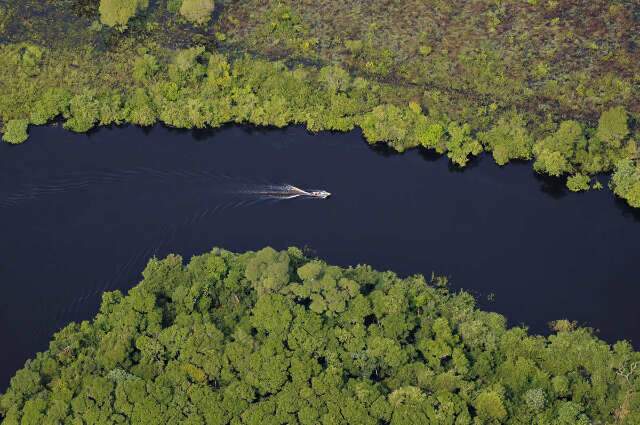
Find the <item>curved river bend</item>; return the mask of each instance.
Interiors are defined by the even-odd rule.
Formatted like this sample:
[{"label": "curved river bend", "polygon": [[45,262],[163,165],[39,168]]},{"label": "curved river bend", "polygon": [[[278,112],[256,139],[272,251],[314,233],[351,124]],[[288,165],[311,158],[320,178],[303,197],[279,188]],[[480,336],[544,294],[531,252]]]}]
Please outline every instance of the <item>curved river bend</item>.
[{"label": "curved river bend", "polygon": [[[87,319],[95,314],[102,290],[127,289],[137,283],[147,258],[173,252],[189,257],[218,245],[236,252],[270,245],[278,249],[293,245],[307,248],[329,262],[344,265],[363,263],[405,274],[449,274],[452,288],[464,288],[477,295],[482,307],[504,313],[513,324],[526,323],[534,332],[545,332],[549,320],[568,318],[600,330],[600,336],[609,341],[627,339],[640,345],[638,250],[640,227],[638,216],[606,190],[568,195],[561,182],[534,176],[530,164],[516,164],[501,168],[485,156],[463,171],[452,169],[445,158],[437,159],[417,150],[400,155],[366,146],[358,133],[310,135],[297,126],[281,130],[258,130],[235,126],[211,132],[174,131],[159,126],[148,130],[131,127],[100,130],[88,135],[76,135],[55,127],[32,129],[30,141],[20,146],[0,145],[0,217],[2,225],[0,273],[0,339],[4,348],[0,373],[0,391],[5,389],[9,378],[29,357],[46,348],[52,333],[70,321]],[[329,199],[283,198],[271,193],[280,183],[333,192]]]}]

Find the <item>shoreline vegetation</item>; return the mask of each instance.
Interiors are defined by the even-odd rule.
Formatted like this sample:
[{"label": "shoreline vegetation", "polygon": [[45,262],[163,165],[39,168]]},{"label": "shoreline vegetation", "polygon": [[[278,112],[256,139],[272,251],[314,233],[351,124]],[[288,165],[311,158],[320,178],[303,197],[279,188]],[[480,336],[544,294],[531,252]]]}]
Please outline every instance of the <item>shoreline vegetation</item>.
[{"label": "shoreline vegetation", "polygon": [[464,167],[471,158],[486,150],[500,166],[514,159],[531,160],[536,172],[566,179],[567,188],[575,192],[603,186],[594,176],[600,173],[613,173],[608,186],[633,207],[640,207],[639,117],[640,67],[640,20],[631,3],[598,1],[578,5],[568,1],[519,0],[463,2],[407,1],[391,6],[379,1],[367,6],[328,0],[315,4],[281,1],[214,2],[210,0],[61,0],[53,3],[28,0],[0,6],[0,125],[3,141],[16,144],[26,141],[29,125],[44,125],[61,116],[70,131],[85,132],[96,126],[129,123],[145,127],[159,122],[178,128],[217,127],[226,123],[245,123],[263,126],[305,125],[310,131],[361,129],[368,143],[386,143],[399,152],[420,146],[446,156],[457,166]]},{"label": "shoreline vegetation", "polygon": [[343,268],[305,257],[297,247],[278,252],[270,248],[238,254],[215,248],[209,253],[193,257],[186,265],[179,255],[149,260],[140,283],[123,295],[120,291],[104,292],[100,309],[93,320],[69,324],[54,335],[47,351],[39,353],[15,374],[6,393],[0,396],[0,417],[5,425],[78,424],[263,424],[408,425],[429,423],[458,425],[487,424],[588,425],[593,423],[631,425],[640,423],[640,356],[627,341],[608,345],[590,331],[563,319],[553,323],[551,336],[529,335],[525,327],[508,328],[504,316],[478,310],[470,293],[448,291],[446,278],[432,276],[429,282],[420,274],[402,279],[391,271],[379,272],[366,265]]},{"label": "shoreline vegetation", "polygon": [[[594,175],[610,173],[609,188],[633,207],[640,208],[640,13],[636,0],[405,0],[401,1],[307,0],[11,0],[0,3],[0,132],[4,142],[17,145],[28,140],[29,128],[61,120],[67,130],[82,133],[96,127],[123,124],[150,126],[160,122],[175,128],[215,128],[230,122],[279,127],[302,124],[310,131],[360,129],[368,144],[385,143],[399,152],[418,147],[436,151],[461,168],[482,152],[489,152],[500,166],[512,160],[530,160],[536,172],[563,178],[572,192],[603,187]],[[73,424],[312,425],[508,424],[513,425],[637,425],[640,421],[640,355],[627,340],[609,344],[569,320],[554,321],[549,336],[530,335],[526,327],[508,327],[504,316],[479,310],[470,293],[448,291],[446,278],[415,275],[405,278],[364,265],[342,268],[308,257],[298,248],[239,253],[216,248],[185,263],[178,255],[149,260],[140,283],[127,292],[104,292],[99,311],[92,320],[69,324],[54,335],[48,347],[16,372],[0,401],[0,422],[7,425]]]}]

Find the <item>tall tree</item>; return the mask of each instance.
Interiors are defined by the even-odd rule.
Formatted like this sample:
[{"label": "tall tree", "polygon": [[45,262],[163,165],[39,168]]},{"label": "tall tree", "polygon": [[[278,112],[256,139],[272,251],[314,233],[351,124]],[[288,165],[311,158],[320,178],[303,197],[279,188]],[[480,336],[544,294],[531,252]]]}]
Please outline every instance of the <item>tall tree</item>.
[{"label": "tall tree", "polygon": [[126,29],[128,21],[138,12],[147,8],[148,6],[148,0],[100,0],[99,10],[100,14],[100,19],[103,24],[122,30]]},{"label": "tall tree", "polygon": [[193,23],[201,25],[206,24],[210,20],[215,7],[214,0],[183,0],[179,10],[181,15]]}]

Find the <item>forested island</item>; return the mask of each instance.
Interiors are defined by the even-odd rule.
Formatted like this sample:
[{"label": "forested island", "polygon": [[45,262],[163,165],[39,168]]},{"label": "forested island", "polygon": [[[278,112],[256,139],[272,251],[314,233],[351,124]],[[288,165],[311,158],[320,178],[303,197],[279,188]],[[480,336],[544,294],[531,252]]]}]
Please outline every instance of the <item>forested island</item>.
[{"label": "forested island", "polygon": [[0,3],[0,126],[5,143],[22,143],[28,138],[28,126],[60,121],[70,130],[83,133],[95,127],[128,123],[147,127],[158,122],[177,128],[217,127],[227,123],[245,123],[263,126],[305,125],[310,131],[331,130],[346,131],[359,127],[369,143],[385,142],[398,151],[416,147],[447,155],[460,168],[485,150],[501,165],[513,160],[532,160],[536,172],[564,178],[572,192],[602,187],[598,174],[613,173],[608,186],[633,207],[640,207],[640,169],[638,164],[640,63],[640,15],[636,1],[505,0],[368,2],[327,0],[318,2],[178,0],[25,0]]},{"label": "forested island", "polygon": [[476,309],[474,298],[465,292],[450,293],[445,278],[416,276],[401,278],[392,272],[378,272],[367,266],[340,268],[305,256],[297,247],[278,252],[272,249],[236,254],[217,248],[206,254],[193,257],[186,265],[178,255],[149,260],[141,282],[125,295],[118,291],[104,293],[99,313],[93,320],[69,324],[54,336],[47,351],[38,354],[15,374],[6,393],[0,397],[0,417],[4,424],[199,424],[220,425],[319,424],[330,425],[501,424],[572,425],[640,423],[640,356],[626,341],[610,345],[596,338],[591,331],[561,319],[553,324],[554,333],[548,337],[531,335],[522,327],[507,328],[504,316]]}]

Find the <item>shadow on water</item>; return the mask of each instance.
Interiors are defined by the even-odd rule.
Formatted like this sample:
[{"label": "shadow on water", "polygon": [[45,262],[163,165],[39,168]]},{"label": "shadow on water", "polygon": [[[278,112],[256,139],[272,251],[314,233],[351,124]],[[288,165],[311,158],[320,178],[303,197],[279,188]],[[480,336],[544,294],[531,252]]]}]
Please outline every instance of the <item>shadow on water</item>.
[{"label": "shadow on water", "polygon": [[[290,130],[289,127],[282,128],[274,126],[261,126],[247,125],[243,125],[240,127],[244,133],[250,136],[258,135],[261,136],[269,135],[270,136],[282,136],[288,134]],[[229,125],[228,128],[229,128],[234,125]]]},{"label": "shadow on water", "polygon": [[427,149],[422,147],[417,147],[417,151],[421,158],[428,162],[433,162],[440,161],[442,158],[442,154],[437,153],[435,150],[431,149]]},{"label": "shadow on water", "polygon": [[198,128],[190,129],[177,129],[163,125],[164,128],[167,128],[173,131],[177,131],[183,134],[190,134],[195,140],[200,141],[209,141],[215,137],[222,132],[226,131],[230,128],[235,124],[227,123],[215,128],[207,127],[199,129]]},{"label": "shadow on water", "polygon": [[394,149],[386,143],[380,142],[371,144],[366,142],[367,141],[362,137],[362,142],[373,152],[376,154],[386,158],[392,157],[396,157],[401,156],[405,154],[405,152],[400,152]]},{"label": "shadow on water", "polygon": [[631,219],[636,223],[640,223],[640,209],[631,207],[626,201],[616,196],[612,196],[614,204],[621,213],[623,217]]},{"label": "shadow on water", "polygon": [[419,147],[402,152],[397,151],[393,147],[386,143],[381,142],[370,144],[362,137],[362,141],[368,146],[370,150],[385,158],[398,157],[405,155],[417,155],[427,162],[448,161],[447,167],[450,173],[463,173],[476,168],[486,155],[482,154],[477,156],[469,156],[468,162],[462,167],[451,162],[445,154],[440,154],[435,151],[436,150]]},{"label": "shadow on water", "polygon": [[454,173],[463,173],[468,172],[478,167],[481,161],[485,160],[485,155],[480,155],[478,156],[470,156],[467,163],[462,167],[448,160],[448,165],[447,165],[449,172]]},{"label": "shadow on water", "polygon": [[555,177],[537,173],[532,170],[532,174],[534,178],[538,181],[540,185],[539,187],[542,192],[548,195],[552,198],[557,200],[561,199],[565,197],[570,193],[566,185],[566,180],[563,178]]}]

